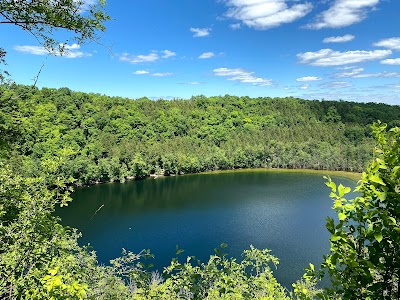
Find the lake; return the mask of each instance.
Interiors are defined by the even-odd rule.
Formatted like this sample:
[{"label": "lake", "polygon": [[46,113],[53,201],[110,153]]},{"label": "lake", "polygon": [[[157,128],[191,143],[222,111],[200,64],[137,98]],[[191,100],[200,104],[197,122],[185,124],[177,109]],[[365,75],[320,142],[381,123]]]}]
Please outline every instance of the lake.
[{"label": "lake", "polygon": [[[73,195],[73,202],[67,207],[56,211],[62,219],[62,224],[76,228],[84,234],[80,241],[81,246],[90,243],[96,251],[100,262],[106,264],[112,259],[120,255],[123,248],[137,253],[143,249],[150,249],[155,256],[154,264],[156,269],[162,270],[175,255],[176,245],[185,250],[181,257],[182,261],[192,254],[205,262],[213,252],[222,243],[228,243],[227,254],[239,258],[244,249],[248,249],[250,244],[258,248],[268,248],[281,260],[278,268],[274,273],[280,283],[289,288],[294,281],[300,279],[309,263],[317,265],[322,262],[322,256],[329,252],[329,234],[325,227],[326,216],[334,216],[329,196],[330,190],[325,185],[321,174],[259,171],[243,171],[216,174],[200,174],[131,181],[124,183],[111,183],[76,189]],[[332,176],[335,181],[351,187],[356,186],[353,180]]]}]

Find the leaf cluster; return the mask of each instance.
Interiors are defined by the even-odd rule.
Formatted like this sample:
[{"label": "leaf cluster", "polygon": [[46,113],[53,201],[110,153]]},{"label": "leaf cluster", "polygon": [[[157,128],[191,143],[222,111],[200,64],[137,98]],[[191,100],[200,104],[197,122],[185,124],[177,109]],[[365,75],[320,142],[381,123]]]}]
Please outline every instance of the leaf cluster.
[{"label": "leaf cluster", "polygon": [[[341,185],[337,186],[329,177],[326,185],[331,188],[331,197],[334,203],[333,208],[337,213],[338,217],[337,221],[331,218],[327,219],[327,228],[331,234],[330,241],[331,245],[330,254],[326,256],[322,269],[327,271],[332,283],[332,288],[327,289],[327,295],[335,299],[353,299],[356,294],[358,299],[400,299],[400,293],[400,190],[400,128],[392,128],[387,133],[387,126],[377,122],[373,127],[373,132],[379,145],[374,149],[375,157],[363,174],[355,191],[360,195],[351,200],[347,200],[344,196],[352,190]],[[308,270],[312,273],[317,274],[314,270]]]},{"label": "leaf cluster", "polygon": [[[42,46],[52,53],[62,54],[65,48],[67,42],[75,42],[79,44],[88,41],[97,40],[97,32],[105,30],[104,22],[111,19],[104,10],[106,1],[102,0],[97,4],[92,4],[88,5],[84,0],[31,0],[27,1],[11,0],[0,0],[0,24],[8,24],[15,25],[32,34]],[[70,39],[61,43],[55,35],[64,34],[69,31]]]}]

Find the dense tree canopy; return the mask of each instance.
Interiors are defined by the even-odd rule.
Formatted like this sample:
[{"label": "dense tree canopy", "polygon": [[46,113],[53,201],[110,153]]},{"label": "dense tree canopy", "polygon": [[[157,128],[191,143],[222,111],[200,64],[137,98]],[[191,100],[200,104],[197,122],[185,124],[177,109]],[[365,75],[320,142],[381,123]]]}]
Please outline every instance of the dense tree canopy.
[{"label": "dense tree canopy", "polygon": [[[43,162],[67,157],[58,172],[67,178],[72,177],[80,184],[141,178],[151,174],[170,175],[224,169],[264,167],[273,168],[301,168],[358,171],[362,171],[372,154],[373,138],[367,124],[381,117],[389,124],[397,122],[400,115],[400,107],[381,104],[368,104],[341,102],[309,101],[293,98],[255,98],[227,96],[211,97],[197,96],[189,100],[153,101],[143,98],[135,100],[74,92],[68,89],[40,89],[15,85],[1,90],[0,101],[0,129],[9,140],[14,137],[7,134],[18,129],[20,133],[15,136],[14,151],[23,158],[22,169],[29,174],[40,174]],[[349,118],[349,111],[356,106],[353,112]]]},{"label": "dense tree canopy", "polygon": [[[339,102],[309,101],[293,98],[254,98],[229,96],[211,97],[198,96],[188,100],[154,101],[144,98],[135,100],[74,92],[68,89],[43,89],[11,84],[0,89],[0,128],[2,139],[0,163],[0,298],[7,299],[313,299],[351,299],[355,294],[367,299],[398,299],[399,243],[399,128],[393,127],[399,120],[400,106]],[[267,249],[259,250],[251,247],[243,252],[243,261],[227,258],[223,252],[226,245],[221,245],[207,262],[202,263],[193,258],[174,258],[161,275],[150,271],[152,255],[146,250],[137,255],[126,251],[107,266],[99,266],[94,252],[78,245],[79,234],[75,230],[62,227],[54,213],[55,206],[69,204],[72,185],[144,177],[154,173],[168,175],[219,169],[251,167],[304,168],[350,170],[362,170],[373,157],[372,162],[364,173],[357,189],[361,196],[349,201],[344,198],[349,189],[329,181],[339,224],[329,219],[327,227],[331,234],[331,251],[323,266],[331,278],[332,288],[324,290],[317,289],[315,284],[319,274],[313,265],[305,277],[294,285],[294,294],[289,293],[274,279],[271,267],[279,262]],[[384,126],[375,124],[373,133],[367,124],[381,117],[391,126],[388,134]],[[376,152],[371,151],[378,142]],[[178,256],[183,250],[177,249]]]}]

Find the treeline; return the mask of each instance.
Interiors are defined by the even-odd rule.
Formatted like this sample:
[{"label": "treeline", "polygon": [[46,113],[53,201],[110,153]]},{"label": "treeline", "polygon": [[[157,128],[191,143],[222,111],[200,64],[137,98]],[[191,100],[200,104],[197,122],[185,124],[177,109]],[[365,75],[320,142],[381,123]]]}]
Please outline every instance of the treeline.
[{"label": "treeline", "polygon": [[54,175],[60,175],[64,178],[74,178],[77,185],[145,177],[151,174],[167,175],[191,173],[222,169],[249,168],[299,168],[362,171],[372,155],[373,142],[369,125],[379,119],[393,127],[400,122],[400,107],[383,104],[324,101],[309,101],[296,98],[260,98],[238,97],[226,95],[214,97],[197,96],[187,100],[153,101],[143,97],[137,100],[71,91],[67,88],[55,89],[44,88],[40,90],[31,86],[14,85],[0,88],[0,133],[12,142],[14,163],[29,175],[41,174],[57,161],[57,170],[53,170]]}]

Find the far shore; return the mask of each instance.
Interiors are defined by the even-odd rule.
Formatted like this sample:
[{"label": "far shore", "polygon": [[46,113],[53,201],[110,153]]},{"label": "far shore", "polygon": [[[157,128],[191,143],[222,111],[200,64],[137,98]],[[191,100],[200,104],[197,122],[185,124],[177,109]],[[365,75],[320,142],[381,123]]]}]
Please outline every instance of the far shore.
[{"label": "far shore", "polygon": [[117,180],[115,181],[109,181],[101,182],[97,181],[90,184],[81,185],[75,187],[88,187],[94,185],[100,184],[119,183],[123,183],[134,180],[138,180],[164,178],[178,176],[204,175],[229,173],[260,172],[288,173],[318,174],[325,176],[333,176],[345,178],[352,180],[356,182],[361,179],[362,173],[344,171],[326,170],[304,169],[295,169],[273,168],[241,168],[237,169],[230,169],[207,171],[195,173],[177,174],[168,175],[154,174],[141,178],[128,177],[122,182]]},{"label": "far shore", "polygon": [[241,172],[265,172],[288,173],[296,173],[315,174],[319,174],[327,176],[334,176],[341,177],[357,181],[361,179],[362,173],[343,171],[326,170],[304,169],[294,169],[272,168],[245,168],[243,169],[221,170],[208,171],[197,173],[186,174],[184,175],[207,174],[218,174],[236,172],[236,173]]}]

